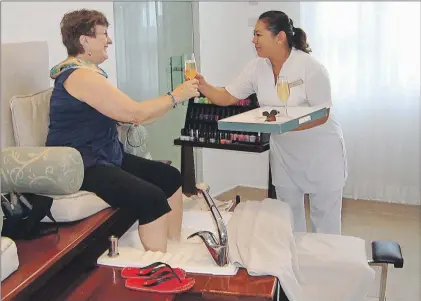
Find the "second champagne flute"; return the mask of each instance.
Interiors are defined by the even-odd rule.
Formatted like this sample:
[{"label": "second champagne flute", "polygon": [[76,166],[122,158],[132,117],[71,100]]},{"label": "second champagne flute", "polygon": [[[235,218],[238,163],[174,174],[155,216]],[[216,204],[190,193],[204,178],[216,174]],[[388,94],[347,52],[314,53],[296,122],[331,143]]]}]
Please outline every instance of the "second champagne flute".
[{"label": "second champagne flute", "polygon": [[283,102],[285,110],[286,116],[288,116],[287,103],[288,100],[290,95],[290,91],[287,78],[286,76],[280,76],[278,77],[277,86],[277,94],[281,101]]}]

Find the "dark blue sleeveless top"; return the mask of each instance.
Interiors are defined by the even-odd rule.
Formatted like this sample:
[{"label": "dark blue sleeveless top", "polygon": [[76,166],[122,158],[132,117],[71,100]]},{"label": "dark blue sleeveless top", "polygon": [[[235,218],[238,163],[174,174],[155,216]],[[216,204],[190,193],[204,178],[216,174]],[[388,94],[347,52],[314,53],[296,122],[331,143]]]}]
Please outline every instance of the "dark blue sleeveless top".
[{"label": "dark blue sleeveless top", "polygon": [[117,122],[101,113],[87,104],[70,95],[64,87],[64,82],[75,69],[71,69],[62,73],[55,81],[50,102],[50,111],[49,115],[50,119],[49,130],[46,143],[46,146],[67,146],[75,148],[81,153],[85,169],[97,165],[110,165],[121,166],[123,157],[123,147],[118,138],[117,126]]}]

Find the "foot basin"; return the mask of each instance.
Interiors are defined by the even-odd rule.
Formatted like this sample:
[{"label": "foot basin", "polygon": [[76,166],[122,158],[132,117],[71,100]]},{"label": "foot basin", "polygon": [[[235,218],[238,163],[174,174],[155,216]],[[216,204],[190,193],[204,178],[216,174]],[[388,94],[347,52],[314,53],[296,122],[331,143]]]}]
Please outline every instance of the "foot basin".
[{"label": "foot basin", "polygon": [[[207,249],[204,243],[197,236],[187,240],[188,236],[198,231],[210,231],[217,235],[217,230],[212,218],[210,211],[189,210],[183,212],[183,218],[181,238],[179,242],[169,240],[166,253],[158,252],[145,251],[138,236],[137,223],[130,228],[119,240],[118,245],[118,251],[119,255],[113,258],[108,256],[108,250],[98,258],[97,263],[101,265],[120,267],[142,267],[155,262],[164,262],[174,267],[179,267],[190,273],[221,275],[234,275],[238,272],[238,267],[230,263],[227,266],[221,267],[216,264]],[[227,224],[232,214],[229,212],[220,212],[226,224]]]}]

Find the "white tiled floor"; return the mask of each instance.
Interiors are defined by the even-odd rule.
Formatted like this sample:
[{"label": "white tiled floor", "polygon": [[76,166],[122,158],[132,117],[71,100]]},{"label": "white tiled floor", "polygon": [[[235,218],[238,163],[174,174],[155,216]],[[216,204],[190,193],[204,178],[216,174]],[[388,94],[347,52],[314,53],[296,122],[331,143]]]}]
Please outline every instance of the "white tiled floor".
[{"label": "white tiled floor", "polygon": [[[367,253],[371,258],[371,241],[376,240],[393,240],[398,242],[401,246],[404,259],[404,266],[401,270],[390,267],[388,275],[387,290],[387,301],[421,301],[421,206],[414,206],[367,201],[355,200],[344,200],[343,207],[343,234],[361,237],[367,241]],[[219,200],[225,200],[234,198],[236,194],[240,194],[243,200],[258,200],[266,197],[266,191],[261,189],[246,188],[238,187],[232,191],[225,193],[218,197]],[[379,273],[369,297],[378,297],[379,280],[380,273]],[[366,301],[377,301],[377,298],[371,298]]]}]

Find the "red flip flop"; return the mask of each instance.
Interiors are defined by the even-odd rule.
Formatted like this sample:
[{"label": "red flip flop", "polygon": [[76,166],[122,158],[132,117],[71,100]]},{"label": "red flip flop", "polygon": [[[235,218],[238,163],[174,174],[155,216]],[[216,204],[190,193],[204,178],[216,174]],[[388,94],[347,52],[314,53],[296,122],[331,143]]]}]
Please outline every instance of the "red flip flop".
[{"label": "red flip flop", "polygon": [[186,274],[184,270],[179,268],[171,268],[167,263],[157,262],[150,265],[140,268],[129,267],[122,269],[121,274],[122,278],[128,278],[151,277],[161,277],[167,274],[175,273],[180,279],[184,279]]},{"label": "red flip flop", "polygon": [[184,292],[190,290],[194,286],[195,282],[194,278],[189,278],[181,279],[177,277],[175,273],[171,274],[167,274],[160,278],[152,277],[154,278],[132,278],[126,279],[125,286],[126,288],[138,291],[156,293],[171,294],[175,294]]}]

